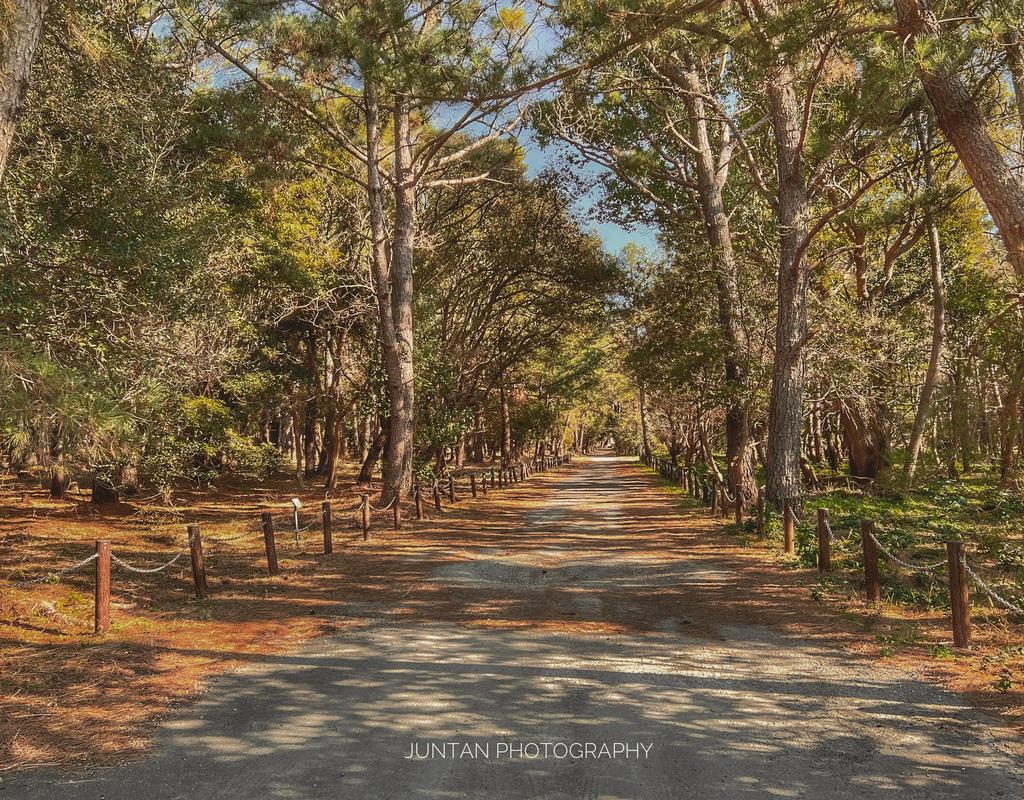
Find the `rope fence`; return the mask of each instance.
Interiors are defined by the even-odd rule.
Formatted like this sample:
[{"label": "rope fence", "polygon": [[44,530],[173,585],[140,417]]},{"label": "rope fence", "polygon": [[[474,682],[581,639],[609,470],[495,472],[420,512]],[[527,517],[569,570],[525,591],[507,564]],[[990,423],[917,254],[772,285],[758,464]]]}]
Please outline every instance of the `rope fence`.
[{"label": "rope fence", "polygon": [[[333,554],[336,517],[349,520],[342,528],[361,530],[365,541],[369,538],[374,513],[392,512],[393,528],[400,531],[402,524],[402,498],[400,492],[394,492],[388,503],[378,506],[371,504],[369,491],[361,491],[359,498],[352,506],[336,509],[332,500],[324,499],[319,517],[303,513],[301,500],[293,497],[287,526],[276,524],[274,511],[263,511],[253,527],[231,536],[210,538],[210,544],[221,545],[262,538],[265,549],[268,575],[272,577],[281,574],[277,551],[277,537],[294,534],[296,547],[301,546],[300,535],[318,528],[323,531],[323,554]],[[95,608],[94,631],[98,634],[106,633],[110,626],[110,599],[112,566],[137,575],[155,575],[166,571],[189,554],[196,598],[205,599],[210,594],[206,568],[202,533],[198,524],[187,524],[188,549],[172,556],[165,562],[153,567],[138,566],[112,552],[110,540],[96,539],[94,553],[59,570],[8,584],[12,588],[22,588],[58,580],[93,563],[95,572]],[[540,457],[532,460],[497,466],[478,474],[470,473],[468,483],[460,484],[452,472],[445,473],[446,488],[442,494],[440,479],[435,477],[432,484],[436,511],[443,511],[442,495],[452,504],[457,503],[465,488],[473,498],[507,487],[553,468],[571,463],[572,453]],[[414,503],[416,519],[424,519],[421,483],[416,480],[409,499]]]},{"label": "rope fence", "polygon": [[[932,563],[918,563],[895,553],[878,538],[873,520],[861,520],[860,539],[866,599],[870,602],[881,601],[880,557],[897,570],[911,574],[935,576],[945,570],[949,589],[953,640],[957,647],[968,646],[971,636],[970,605],[970,587],[971,583],[995,605],[1013,614],[1024,616],[1024,608],[1006,597],[979,576],[969,563],[963,541],[945,541],[946,559]],[[729,506],[733,506],[737,525],[743,521],[743,507],[724,486],[725,482],[717,475],[688,466],[675,464],[655,456],[641,456],[640,461],[697,500],[710,507],[712,513],[725,515]],[[817,512],[817,565],[821,574],[831,572],[832,545],[848,541],[837,537],[831,526],[827,509],[819,508]],[[801,521],[792,504],[786,501],[781,514],[784,553],[796,555],[795,532]],[[759,540],[766,538],[767,516],[765,510],[764,487],[758,486],[755,524]]]}]

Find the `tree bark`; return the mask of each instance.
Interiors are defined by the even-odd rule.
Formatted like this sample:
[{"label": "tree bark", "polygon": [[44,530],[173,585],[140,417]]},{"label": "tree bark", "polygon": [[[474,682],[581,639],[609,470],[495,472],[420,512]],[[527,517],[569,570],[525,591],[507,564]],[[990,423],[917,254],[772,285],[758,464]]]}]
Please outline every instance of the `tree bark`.
[{"label": "tree bark", "polygon": [[[918,62],[918,74],[926,94],[935,112],[939,127],[955,150],[996,225],[1006,248],[1009,262],[1017,275],[1024,276],[1024,185],[1000,151],[989,132],[987,123],[972,95],[956,71],[940,61],[934,64]],[[909,47],[919,40],[934,45],[930,49],[941,53],[941,33],[937,19],[924,0],[895,0],[898,33]]]},{"label": "tree bark", "polygon": [[775,69],[767,89],[775,141],[778,179],[777,218],[780,230],[779,270],[777,291],[778,303],[772,383],[768,416],[768,431],[766,496],[780,509],[786,500],[799,507],[802,493],[800,461],[803,399],[805,386],[805,368],[803,352],[807,334],[806,305],[808,270],[803,252],[808,230],[809,204],[802,161],[802,117],[794,88],[795,78],[790,66],[782,62]]},{"label": "tree bark", "polygon": [[382,502],[389,502],[397,490],[406,498],[412,489],[415,410],[413,347],[413,284],[415,217],[415,179],[412,162],[411,102],[407,95],[397,95],[394,104],[394,134],[395,222],[392,246],[391,273],[391,313],[393,321],[394,345],[387,354],[388,385],[390,406],[390,428],[383,474]]},{"label": "tree bark", "polygon": [[[905,474],[908,485],[913,483],[923,440],[925,427],[936,387],[938,383],[940,363],[945,336],[945,293],[940,234],[934,216],[933,209],[929,206],[924,210],[929,249],[929,258],[933,301],[931,346],[929,360],[919,398],[909,443]],[[930,190],[935,191],[935,175],[928,145],[922,136],[922,145],[925,158],[926,184]]]},{"label": "tree bark", "polygon": [[754,474],[754,456],[750,446],[750,427],[746,396],[747,371],[749,344],[740,316],[741,303],[738,286],[738,271],[733,249],[730,223],[723,197],[723,188],[727,175],[727,167],[718,165],[712,146],[707,124],[707,114],[703,98],[709,90],[694,70],[686,70],[680,75],[688,114],[691,139],[696,149],[695,156],[698,188],[702,215],[714,259],[720,328],[728,348],[724,361],[726,387],[730,399],[725,410],[726,450],[729,489],[744,507],[756,499],[757,486]]},{"label": "tree bark", "polygon": [[6,33],[0,34],[0,182],[2,182],[13,141],[17,120],[23,108],[32,66],[39,44],[49,0],[14,0],[4,10],[4,14],[9,17]]}]

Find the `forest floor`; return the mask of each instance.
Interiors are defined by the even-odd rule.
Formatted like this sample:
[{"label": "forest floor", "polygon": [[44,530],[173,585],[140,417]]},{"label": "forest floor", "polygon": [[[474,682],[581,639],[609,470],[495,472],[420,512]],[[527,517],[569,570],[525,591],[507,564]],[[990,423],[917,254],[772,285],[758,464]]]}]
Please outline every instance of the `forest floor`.
[{"label": "forest floor", "polygon": [[[878,608],[822,593],[816,575],[762,548],[752,548],[638,466],[608,459],[591,459],[542,475],[394,533],[380,519],[368,543],[338,519],[334,556],[320,555],[317,528],[304,533],[299,547],[281,524],[282,576],[266,578],[257,512],[271,508],[287,521],[292,493],[284,483],[258,491],[244,486],[175,497],[176,509],[139,503],[97,513],[86,503],[50,501],[41,490],[7,490],[0,515],[0,767],[99,765],[139,756],[150,744],[156,721],[204,690],[210,691],[199,719],[214,719],[249,690],[243,677],[209,682],[218,673],[267,665],[261,697],[287,686],[303,641],[323,633],[323,653],[358,646],[367,652],[347,665],[370,677],[397,669],[394,659],[432,658],[470,663],[504,647],[539,670],[529,685],[490,687],[512,705],[523,692],[537,698],[562,678],[539,674],[565,656],[566,636],[580,658],[606,659],[607,651],[641,654],[623,673],[677,675],[695,663],[695,675],[732,674],[726,693],[739,690],[750,703],[731,706],[722,725],[745,742],[766,724],[789,753],[819,759],[807,742],[788,741],[811,718],[818,735],[836,735],[833,726],[857,728],[858,763],[895,759],[911,740],[921,764],[904,752],[898,756],[910,785],[956,797],[967,776],[1000,784],[999,728],[977,721],[958,699],[927,687],[941,683],[1021,728],[1024,724],[1024,663],[1021,628],[981,620],[971,650],[952,652],[945,616],[886,604]],[[106,637],[91,636],[92,577],[89,568],[56,582],[12,589],[10,583],[89,555],[92,537],[111,538],[114,554],[141,566],[157,565],[185,547],[184,525],[202,524],[212,597],[195,601],[186,559],[158,576],[114,574],[113,628]],[[664,677],[646,687],[627,723],[638,734],[655,717],[666,747],[723,708],[694,711],[697,689]],[[352,705],[327,728],[371,735],[369,715],[382,727],[393,712],[362,685]],[[171,717],[186,727],[159,729],[157,755],[145,761],[159,774],[162,754],[188,752],[188,731],[201,727],[184,708]],[[497,731],[514,731],[545,709],[525,706],[508,719],[492,709]],[[200,752],[230,741],[231,730],[196,739]],[[387,691],[417,701],[416,687],[390,678]],[[117,772],[100,772],[98,787],[110,798]],[[433,713],[427,697],[418,725],[424,739]],[[317,491],[300,492],[307,510],[319,507]],[[474,683],[455,669],[454,681],[472,695]],[[451,704],[453,687],[446,684],[440,705]],[[589,679],[596,667],[591,664],[572,680]],[[738,773],[758,766],[745,760]]]}]

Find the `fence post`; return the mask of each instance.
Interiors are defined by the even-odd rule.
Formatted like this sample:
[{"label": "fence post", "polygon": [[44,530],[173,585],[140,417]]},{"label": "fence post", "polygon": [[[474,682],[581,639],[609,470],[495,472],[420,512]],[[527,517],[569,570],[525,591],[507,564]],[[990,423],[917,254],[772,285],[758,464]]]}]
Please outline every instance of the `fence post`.
[{"label": "fence post", "polygon": [[487,474],[483,473],[481,476],[480,483],[481,492],[483,496],[486,496],[488,492],[487,479]]},{"label": "fence post", "polygon": [[718,490],[718,486],[717,481],[711,481],[711,493],[710,502],[712,515],[717,514],[719,509],[718,507],[720,494]]},{"label": "fence post", "polygon": [[831,542],[829,533],[828,512],[828,508],[819,508],[817,512],[818,558],[818,567],[819,573],[825,574],[831,570],[830,554]]},{"label": "fence post", "polygon": [[364,541],[368,540],[370,527],[371,523],[370,504],[369,494],[363,494],[361,502],[361,523]]},{"label": "fence post", "polygon": [[331,502],[326,500],[322,502],[322,516],[323,538],[324,554],[333,554],[333,538],[332,515]]},{"label": "fence post", "polygon": [[881,596],[880,591],[880,586],[877,549],[873,540],[874,522],[867,520],[861,520],[861,531],[862,547],[864,558],[865,588],[867,601],[879,601]]},{"label": "fence post", "polygon": [[420,483],[418,481],[414,487],[415,506],[416,520],[423,520],[422,488]]},{"label": "fence post", "polygon": [[526,477],[525,465],[521,462],[519,470],[520,481],[525,481]]},{"label": "fence post", "polygon": [[738,527],[743,525],[744,517],[744,510],[742,488],[738,484],[735,488],[736,497],[735,498],[735,523]]},{"label": "fence post", "polygon": [[971,626],[969,596],[969,586],[965,566],[964,543],[950,540],[946,544],[948,567],[948,575],[952,617],[952,627],[954,647],[967,647],[971,640]]},{"label": "fence post", "polygon": [[435,479],[433,487],[433,496],[435,508],[436,511],[441,511],[442,509],[440,489],[438,482]]},{"label": "fence post", "polygon": [[449,473],[448,480],[448,495],[450,503],[456,503],[456,498],[454,477],[452,473]]},{"label": "fence post", "polygon": [[790,500],[784,500],[783,513],[784,552],[787,554],[795,554],[795,549],[794,535],[795,533],[795,517]]},{"label": "fence post", "polygon": [[189,524],[187,528],[190,551],[192,570],[195,585],[196,597],[201,599],[207,597],[208,587],[203,557],[203,550],[199,524]]},{"label": "fence post", "polygon": [[490,477],[490,486],[491,490],[495,490],[495,470],[492,466],[489,471]]},{"label": "fence post", "polygon": [[401,530],[402,524],[401,495],[401,491],[400,487],[396,487],[393,502],[393,530]]},{"label": "fence post", "polygon": [[95,561],[95,620],[94,633],[99,634],[108,632],[110,625],[110,541],[97,539],[95,543],[97,557]]},{"label": "fence post", "polygon": [[261,514],[262,523],[268,567],[268,572],[270,576],[277,576],[279,573],[279,568],[276,550],[276,543],[274,535],[273,513],[268,511]]},{"label": "fence post", "polygon": [[470,477],[470,484],[471,494],[472,498],[477,499],[477,487],[475,475],[471,474]]}]

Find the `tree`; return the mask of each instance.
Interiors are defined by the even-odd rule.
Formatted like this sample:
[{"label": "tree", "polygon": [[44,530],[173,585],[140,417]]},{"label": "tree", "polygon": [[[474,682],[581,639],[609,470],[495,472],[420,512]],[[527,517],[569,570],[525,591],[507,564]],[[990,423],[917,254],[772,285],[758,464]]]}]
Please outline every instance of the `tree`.
[{"label": "tree", "polygon": [[49,0],[11,0],[0,7],[0,20],[3,24],[3,31],[0,35],[0,182],[2,182],[15,133],[17,120],[22,111],[32,67],[41,36]]}]

